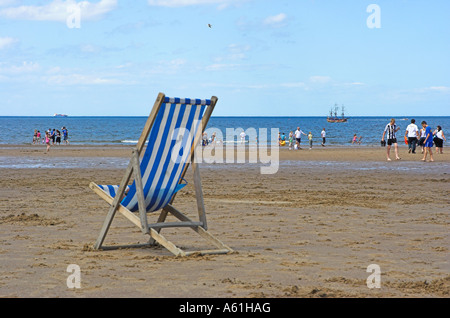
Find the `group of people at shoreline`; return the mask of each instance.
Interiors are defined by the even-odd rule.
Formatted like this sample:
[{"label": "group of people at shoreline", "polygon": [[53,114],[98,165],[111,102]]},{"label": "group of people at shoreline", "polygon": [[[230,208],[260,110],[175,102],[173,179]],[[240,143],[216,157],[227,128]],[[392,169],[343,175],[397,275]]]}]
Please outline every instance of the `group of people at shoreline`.
[{"label": "group of people at shoreline", "polygon": [[39,130],[35,129],[33,136],[32,145],[38,144],[37,145],[42,143],[46,145],[46,152],[49,152],[51,146],[57,144],[55,145],[60,145],[62,141],[64,145],[65,144],[69,144],[69,140],[68,129],[64,126],[60,129],[62,130],[48,128],[50,129],[45,131],[43,137]]},{"label": "group of people at shoreline", "polygon": [[[423,156],[422,161],[426,161],[429,153],[430,161],[434,161],[432,149],[433,145],[436,147],[436,153],[443,154],[443,144],[446,139],[441,126],[438,124],[434,132],[425,120],[421,122],[421,130],[415,123],[415,119],[411,119],[411,123],[406,128],[404,137],[405,142],[408,146],[408,153],[416,154],[416,145],[421,147]],[[302,135],[307,136],[309,143],[309,148],[311,151],[313,144],[313,136],[311,131],[307,134],[298,127],[295,131],[290,131],[289,136],[287,136],[283,133],[279,133],[278,140],[279,147],[288,145],[289,150],[296,149],[300,150]],[[398,146],[396,134],[400,129],[395,123],[395,119],[393,118],[386,126],[383,132],[381,143],[382,146],[386,146],[385,137],[387,140],[387,160],[391,162],[390,153],[391,147],[394,146],[396,160],[400,160],[398,152]],[[354,144],[361,144],[363,136],[358,137],[354,134],[351,143]],[[325,148],[326,138],[326,131],[324,127],[321,132],[322,141],[321,146]]]},{"label": "group of people at shoreline", "polygon": [[[415,119],[411,119],[411,123],[406,128],[404,136],[405,141],[408,145],[408,153],[416,154],[416,145],[418,144],[422,149],[423,158],[421,160],[426,162],[428,154],[430,155],[430,162],[434,161],[432,149],[434,143],[437,153],[443,154],[443,144],[446,139],[442,127],[438,125],[434,132],[425,120],[420,123],[422,127],[419,131],[418,127],[415,123]],[[400,160],[398,152],[398,146],[396,134],[400,129],[395,123],[395,119],[393,117],[390,122],[386,126],[383,132],[381,143],[382,147],[386,145],[385,137],[387,140],[387,160],[391,162],[390,155],[391,146],[394,146],[396,160]]]},{"label": "group of people at shoreline", "polygon": [[[279,134],[278,138],[278,142],[279,146],[285,146],[287,142],[288,144],[289,150],[295,149],[298,150],[302,149],[301,146],[301,141],[302,135],[303,135],[307,136],[309,144],[309,149],[312,149],[313,143],[313,135],[311,131],[307,134],[300,129],[300,127],[296,127],[298,128],[294,131],[290,131],[288,138],[284,133]],[[326,138],[326,132],[324,127],[321,133],[322,143],[323,148],[325,146]]]},{"label": "group of people at shoreline", "polygon": [[[295,149],[296,150],[302,150],[301,145],[302,135],[307,136],[309,145],[309,149],[311,150],[313,146],[313,135],[311,131],[307,134],[300,129],[300,127],[296,127],[298,128],[294,131],[290,131],[288,138],[284,133],[279,134],[278,138],[278,142],[279,146],[284,146],[288,143],[288,149],[291,150]],[[321,141],[321,146],[325,148],[326,140],[326,135],[327,133],[325,128],[323,128],[320,134]],[[360,136],[358,140],[356,134],[351,142],[353,144],[361,144],[363,136]]]}]

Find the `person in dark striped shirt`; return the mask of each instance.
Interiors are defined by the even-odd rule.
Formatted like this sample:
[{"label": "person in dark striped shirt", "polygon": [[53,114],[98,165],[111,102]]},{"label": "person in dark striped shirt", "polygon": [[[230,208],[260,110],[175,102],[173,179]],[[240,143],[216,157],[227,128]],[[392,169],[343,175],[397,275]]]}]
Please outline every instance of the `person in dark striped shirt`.
[{"label": "person in dark striped shirt", "polygon": [[386,135],[387,137],[387,160],[391,162],[390,155],[390,150],[392,145],[394,145],[396,160],[400,160],[401,159],[398,155],[398,146],[396,136],[396,132],[401,129],[395,124],[395,120],[393,117],[390,122],[386,126],[382,136],[382,141],[384,141]]}]

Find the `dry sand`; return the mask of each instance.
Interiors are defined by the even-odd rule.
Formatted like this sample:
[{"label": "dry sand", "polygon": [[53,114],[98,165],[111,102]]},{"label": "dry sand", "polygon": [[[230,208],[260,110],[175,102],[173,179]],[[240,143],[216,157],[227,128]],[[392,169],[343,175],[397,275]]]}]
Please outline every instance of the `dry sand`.
[{"label": "dry sand", "polygon": [[[101,184],[118,184],[124,172],[123,167],[64,168],[68,158],[128,158],[130,147],[84,147],[70,146],[53,147],[47,155],[41,146],[0,146],[0,159],[15,161],[23,159],[56,160],[53,168],[16,169],[0,168],[0,297],[275,297],[450,297],[449,244],[449,154],[435,155],[435,163],[420,162],[421,154],[412,155],[401,149],[402,161],[385,162],[385,150],[378,147],[329,148],[295,151],[281,150],[279,171],[272,175],[262,175],[258,164],[203,164],[201,174],[210,232],[235,250],[234,254],[181,257],[175,257],[163,248],[137,248],[95,252],[91,247],[96,240],[109,206],[87,187],[91,181]],[[106,245],[144,243],[148,238],[118,213],[105,240]],[[182,248],[210,248],[191,230],[163,229],[162,234]],[[177,195],[174,205],[195,219],[196,209],[191,170],[186,176],[190,184]],[[370,264],[378,264],[381,271],[381,288],[368,289],[366,280],[371,273],[365,271]],[[69,264],[79,265],[81,272],[81,289],[70,289],[67,285]],[[150,215],[152,221],[158,215]]]}]

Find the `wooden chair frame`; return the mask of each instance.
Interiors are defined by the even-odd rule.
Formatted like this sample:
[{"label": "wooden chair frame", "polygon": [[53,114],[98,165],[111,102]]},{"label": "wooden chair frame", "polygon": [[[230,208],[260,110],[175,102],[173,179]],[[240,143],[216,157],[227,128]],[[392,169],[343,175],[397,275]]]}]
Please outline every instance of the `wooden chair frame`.
[{"label": "wooden chair frame", "polygon": [[[114,198],[101,189],[98,185],[93,182],[88,186],[110,205],[109,211],[106,217],[97,240],[93,249],[114,249],[128,247],[148,246],[158,243],[177,256],[186,256],[197,253],[204,254],[224,254],[234,252],[231,248],[227,246],[208,232],[199,167],[194,159],[195,153],[195,148],[198,144],[214,109],[218,97],[212,96],[211,103],[207,108],[201,122],[202,127],[197,132],[191,150],[191,161],[193,170],[194,186],[195,190],[199,221],[194,221],[178,210],[173,205],[176,193],[172,198],[170,203],[162,209],[156,223],[149,224],[148,222],[140,168],[140,157],[147,139],[156,117],[164,101],[165,97],[164,93],[159,93],[136,146],[132,151],[131,159],[119,186],[118,190]],[[110,246],[108,247],[102,246],[113,219],[117,211],[123,215],[130,221],[141,229],[144,234],[148,234],[150,237],[149,243],[145,244],[121,246]],[[161,229],[170,227],[189,227],[210,243],[217,249],[193,251],[188,252],[181,249],[160,234]],[[139,217],[122,205],[120,203],[124,196],[125,190],[132,178],[134,178],[139,208]],[[165,222],[168,214],[169,213],[176,217],[180,222]],[[183,179],[189,166],[189,162],[187,162],[181,176],[181,180]]]}]

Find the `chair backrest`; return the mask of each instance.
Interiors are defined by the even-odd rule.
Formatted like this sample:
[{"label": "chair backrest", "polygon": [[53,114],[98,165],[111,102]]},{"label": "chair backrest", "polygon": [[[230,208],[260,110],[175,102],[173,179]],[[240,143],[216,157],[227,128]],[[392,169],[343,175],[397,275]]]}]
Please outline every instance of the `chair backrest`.
[{"label": "chair backrest", "polygon": [[[147,146],[140,165],[146,208],[147,212],[156,211],[166,206],[176,192],[184,186],[180,182],[187,163],[191,158],[191,152],[194,141],[200,128],[206,108],[212,103],[210,99],[185,99],[165,97],[163,102],[157,113],[149,134]],[[133,182],[121,204],[131,211],[138,211],[138,204],[135,181]]]}]

